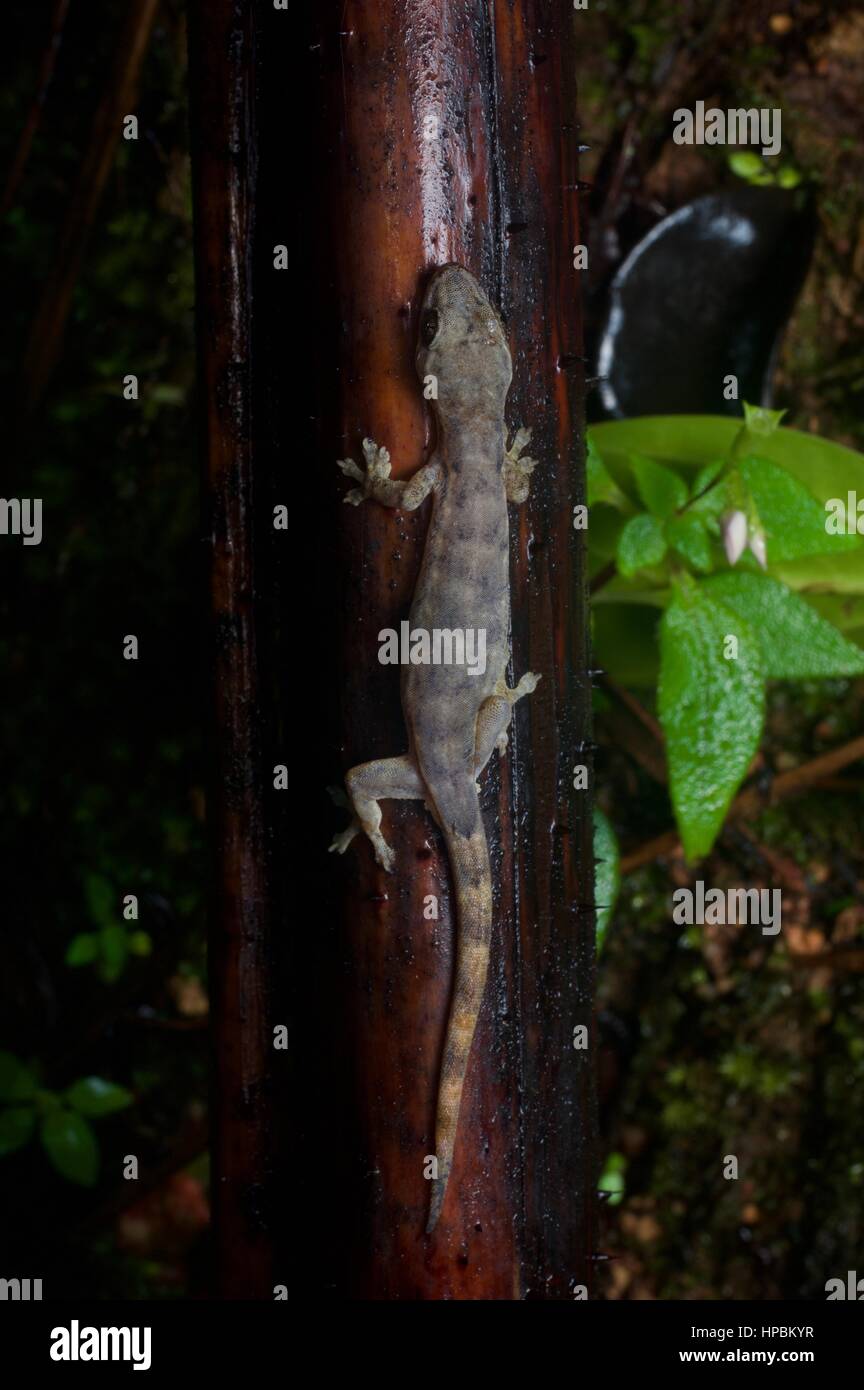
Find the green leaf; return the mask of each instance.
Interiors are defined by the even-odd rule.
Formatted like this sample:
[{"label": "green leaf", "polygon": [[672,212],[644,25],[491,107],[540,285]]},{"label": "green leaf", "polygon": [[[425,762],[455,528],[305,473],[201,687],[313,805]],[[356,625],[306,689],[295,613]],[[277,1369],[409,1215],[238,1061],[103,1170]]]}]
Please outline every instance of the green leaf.
[{"label": "green leaf", "polygon": [[103,979],[110,983],[119,977],[126,963],[128,952],[128,941],[125,926],[115,924],[102,929],[99,934],[100,960],[100,972]]},{"label": "green leaf", "polygon": [[84,885],[89,915],[96,926],[107,926],[116,919],[118,906],[113,888],[107,880],[97,874],[87,874]]},{"label": "green leaf", "polygon": [[149,933],[143,930],[138,930],[130,934],[128,942],[130,952],[134,955],[141,957],[149,956],[152,952],[152,939]]},{"label": "green leaf", "polygon": [[745,401],[743,406],[746,429],[748,433],[761,437],[767,437],[775,433],[778,428],[786,410],[773,411],[765,407],[752,405]]},{"label": "green leaf", "polygon": [[[764,719],[765,690],[758,640],[741,617],[690,582],[690,586],[677,591],[661,622],[661,665],[657,709],[666,736],[670,792],[687,859],[707,855],[722,825],[730,803],[742,781],[759,742]],[[726,659],[723,653],[727,634],[738,638],[738,659]]]},{"label": "green leaf", "polygon": [[601,569],[616,555],[619,538],[626,521],[621,512],[606,504],[596,503],[590,508],[590,522],[589,531],[590,541],[589,558],[592,569]]},{"label": "green leaf", "polygon": [[65,1092],[65,1098],[69,1105],[80,1113],[89,1116],[102,1116],[128,1107],[133,1101],[133,1096],[127,1089],[96,1076],[92,1076],[76,1080]]},{"label": "green leaf", "polygon": [[0,1157],[16,1151],[25,1145],[31,1137],[35,1122],[35,1110],[31,1107],[16,1106],[0,1111]]},{"label": "green leaf", "polygon": [[623,1199],[626,1188],[626,1179],[627,1159],[624,1154],[617,1152],[609,1153],[599,1180],[599,1190],[613,1194],[608,1199],[608,1205],[612,1206],[620,1204]]},{"label": "green leaf", "polygon": [[[592,432],[607,469],[619,485],[626,489],[631,478],[631,458],[634,453],[645,453],[667,462],[688,476],[724,457],[728,459],[741,431],[740,421],[729,416],[647,416],[591,426]],[[823,507],[830,499],[845,498],[849,489],[864,497],[864,454],[815,435],[783,427],[758,442],[759,457],[774,463],[798,480]],[[771,572],[794,589],[817,589],[822,593],[864,594],[864,538],[851,536],[848,550],[808,555],[800,559],[779,561],[769,552]],[[723,486],[707,494],[704,503],[716,496],[723,507]]]},{"label": "green leaf", "polygon": [[769,564],[825,553],[847,551],[858,547],[857,536],[833,535],[826,532],[826,511],[805,486],[784,469],[766,459],[750,455],[742,460],[739,467],[740,475],[752,496],[765,531]]},{"label": "green leaf", "polygon": [[[640,417],[626,421],[616,421],[592,426],[592,434],[608,470],[620,485],[626,487],[632,454],[647,454],[680,469],[694,473],[721,458],[728,459],[741,432],[741,421],[732,417],[677,415]],[[799,479],[820,502],[832,497],[845,497],[847,489],[857,490],[859,496],[864,495],[864,455],[821,437],[788,428],[781,427],[759,441],[759,456],[779,465]]]},{"label": "green leaf", "polygon": [[36,1080],[31,1071],[12,1054],[6,1051],[0,1051],[0,1101],[8,1103],[27,1101],[33,1097],[36,1091]]},{"label": "green leaf", "polygon": [[81,1186],[92,1187],[96,1183],[99,1167],[99,1148],[93,1129],[83,1116],[70,1110],[58,1109],[45,1116],[41,1125],[40,1136],[43,1147],[53,1166],[64,1178]]},{"label": "green leaf", "polygon": [[704,521],[701,516],[692,512],[688,512],[673,518],[666,523],[666,537],[672,548],[700,573],[706,573],[711,570],[713,563],[711,543]]},{"label": "green leaf", "polygon": [[695,499],[700,497],[711,485],[726,466],[728,461],[720,459],[700,467],[691,485],[691,497]]},{"label": "green leaf", "polygon": [[801,173],[792,166],[786,165],[779,170],[777,177],[777,182],[781,188],[792,189],[800,185],[803,177]]},{"label": "green leaf", "polygon": [[728,165],[733,172],[740,177],[749,181],[763,175],[765,171],[761,158],[752,151],[737,151],[728,155]]},{"label": "green leaf", "polygon": [[655,566],[661,562],[667,549],[662,522],[653,516],[643,513],[630,519],[625,526],[619,538],[616,558],[619,570],[625,576],[630,577],[640,569]]},{"label": "green leaf", "polygon": [[65,964],[72,967],[90,964],[96,960],[99,953],[98,938],[96,933],[89,932],[76,934],[68,944],[65,956]]},{"label": "green leaf", "polygon": [[786,679],[857,675],[864,673],[864,652],[843,637],[839,631],[778,580],[757,573],[727,572],[702,582],[700,589],[721,602],[750,625],[758,638],[763,656],[765,676]]},{"label": "green leaf", "polygon": [[632,460],[632,469],[639,494],[645,506],[651,514],[662,519],[667,519],[674,515],[687,501],[688,493],[687,485],[677,474],[648,457],[636,456]]},{"label": "green leaf", "polygon": [[609,820],[598,808],[594,809],[594,837],[593,841],[594,857],[598,862],[595,866],[595,900],[598,905],[596,929],[596,944],[598,953],[602,946],[620,887],[620,853],[617,838]]},{"label": "green leaf", "polygon": [[587,441],[586,466],[587,494],[588,506],[604,503],[628,511],[632,510],[630,502],[611,476],[605,466],[589,430]]}]

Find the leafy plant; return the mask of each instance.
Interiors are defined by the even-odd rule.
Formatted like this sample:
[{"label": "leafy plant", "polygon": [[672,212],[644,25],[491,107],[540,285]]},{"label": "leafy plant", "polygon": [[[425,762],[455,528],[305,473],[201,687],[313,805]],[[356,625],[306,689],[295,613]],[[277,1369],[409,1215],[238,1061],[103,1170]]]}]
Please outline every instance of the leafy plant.
[{"label": "leafy plant", "polygon": [[609,820],[600,810],[595,808],[594,818],[595,894],[597,906],[596,941],[598,952],[602,946],[620,886],[619,850],[616,836]]},{"label": "leafy plant", "polygon": [[35,1072],[9,1052],[0,1051],[0,1158],[21,1149],[37,1134],[43,1149],[56,1171],[68,1181],[91,1188],[97,1180],[100,1160],[98,1140],[90,1121],[126,1108],[133,1102],[132,1094],[123,1087],[97,1076],[79,1078],[61,1093],[40,1088]]},{"label": "leafy plant", "polygon": [[750,150],[736,150],[728,155],[728,164],[733,173],[751,185],[762,186],[776,186],[788,189],[793,189],[801,184],[803,176],[796,166],[789,162],[783,162],[775,168],[776,160],[773,156],[767,161],[763,160],[757,152]]},{"label": "leafy plant", "polygon": [[828,441],[780,427],[781,414],[745,405],[743,423],[724,417],[653,417],[599,425],[590,431],[588,467],[589,555],[597,590],[594,603],[594,646],[600,663],[623,685],[656,686],[658,715],[665,735],[671,799],[686,855],[690,860],[708,854],[757,749],[763,732],[766,680],[864,675],[864,554],[859,534],[835,534],[826,526],[826,503],[855,489],[864,498],[864,457]]},{"label": "leafy plant", "polygon": [[152,943],[149,933],[140,929],[129,931],[124,924],[116,921],[118,910],[116,896],[110,884],[101,876],[90,873],[85,880],[85,892],[89,916],[96,930],[78,933],[69,941],[64,962],[71,967],[93,965],[103,983],[114,983],[123,972],[130,956],[145,956],[150,954]]}]

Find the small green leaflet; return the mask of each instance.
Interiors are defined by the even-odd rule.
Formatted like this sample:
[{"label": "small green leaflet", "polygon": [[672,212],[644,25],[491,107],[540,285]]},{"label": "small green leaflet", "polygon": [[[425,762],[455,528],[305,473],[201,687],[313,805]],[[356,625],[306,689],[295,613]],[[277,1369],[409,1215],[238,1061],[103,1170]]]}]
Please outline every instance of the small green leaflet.
[{"label": "small green leaflet", "polygon": [[753,499],[766,534],[768,560],[771,565],[808,556],[858,549],[860,542],[857,536],[831,535],[825,529],[826,513],[824,508],[801,482],[784,469],[766,459],[751,455],[740,461],[739,472]]},{"label": "small green leaflet", "polygon": [[595,901],[598,905],[596,928],[596,945],[598,953],[602,947],[620,886],[619,849],[616,835],[607,817],[596,807],[594,813],[594,836],[593,843],[595,864]]},{"label": "small green leaflet", "polygon": [[110,883],[98,874],[88,874],[85,878],[84,887],[88,910],[92,922],[100,927],[110,924],[117,915],[117,897]]},{"label": "small green leaflet", "polygon": [[615,482],[604,464],[589,431],[587,442],[586,465],[587,499],[589,507],[598,503],[606,503],[614,507],[628,511],[632,510],[631,503]]},{"label": "small green leaflet", "polygon": [[615,1206],[622,1202],[626,1189],[626,1179],[627,1159],[625,1155],[619,1152],[612,1152],[608,1156],[599,1180],[599,1191],[608,1193],[608,1205]]},{"label": "small green leaflet", "polygon": [[650,458],[637,455],[632,458],[631,465],[639,494],[645,506],[651,514],[661,519],[669,519],[686,503],[688,496],[687,485],[676,473]]},{"label": "small green leaflet", "polygon": [[76,966],[93,963],[99,955],[99,940],[95,932],[78,933],[72,938],[68,945],[65,956],[65,963],[69,966]]},{"label": "small green leaflet", "polygon": [[102,1116],[128,1107],[133,1102],[132,1094],[125,1088],[96,1076],[77,1079],[65,1092],[65,1099],[70,1106],[81,1114],[89,1116]]},{"label": "small green leaflet", "polygon": [[[708,854],[719,831],[729,806],[758,747],[764,719],[765,691],[760,647],[754,632],[734,611],[692,583],[677,590],[661,622],[661,659],[657,709],[666,737],[670,793],[687,860]],[[724,642],[730,634],[738,639],[738,659],[724,658]]]},{"label": "small green leaflet", "polygon": [[696,570],[701,573],[707,573],[712,569],[713,559],[711,541],[703,518],[691,511],[680,516],[674,517],[666,523],[665,533],[670,546],[685,559]]},{"label": "small green leaflet", "polygon": [[766,407],[754,405],[744,401],[743,406],[746,434],[768,438],[777,431],[784,416],[787,412],[784,408],[776,412]]},{"label": "small green leaflet", "polygon": [[700,592],[719,601],[751,626],[759,641],[766,677],[786,679],[857,675],[864,673],[864,651],[850,642],[801,598],[779,581],[768,576],[742,572],[725,573],[700,582]]},{"label": "small green leaflet", "polygon": [[97,1179],[99,1167],[99,1149],[94,1133],[88,1121],[81,1115],[63,1108],[57,1108],[46,1115],[42,1121],[40,1135],[43,1147],[55,1169],[65,1178],[82,1186],[93,1187]]},{"label": "small green leaflet", "polygon": [[696,499],[706,492],[727,465],[727,461],[723,459],[718,459],[700,468],[691,486],[691,498]]},{"label": "small green leaflet", "polygon": [[655,566],[661,562],[668,548],[662,521],[651,515],[644,513],[631,518],[624,527],[619,538],[616,558],[620,573],[626,577],[632,577],[638,570]]}]

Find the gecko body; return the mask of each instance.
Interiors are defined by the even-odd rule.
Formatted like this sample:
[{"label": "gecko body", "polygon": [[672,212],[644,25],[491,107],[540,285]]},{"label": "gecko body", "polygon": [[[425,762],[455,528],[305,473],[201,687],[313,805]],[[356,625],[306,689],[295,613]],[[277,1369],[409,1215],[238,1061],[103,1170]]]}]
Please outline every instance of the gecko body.
[{"label": "gecko body", "polygon": [[454,982],[440,1071],[435,1128],[437,1175],[432,1181],[427,1231],[433,1231],[441,1211],[452,1165],[463,1086],[487,976],[493,909],[490,861],[476,781],[495,748],[504,751],[514,702],[535,688],[539,677],[528,672],[512,690],[506,686],[510,617],[508,502],[524,502],[535,461],[523,455],[530,431],[519,429],[508,451],[504,409],[512,374],[511,358],[501,321],[475,277],[461,267],[449,264],[433,273],[421,309],[416,364],[421,381],[433,380],[437,443],[428,462],[406,481],[391,479],[389,453],[364,439],[365,471],[348,459],[338,464],[358,485],[344,499],[357,506],[368,497],[388,506],[413,510],[431,493],[433,506],[410,614],[411,630],[485,630],[486,669],[472,674],[464,664],[407,665],[403,668],[402,701],[409,746],[405,755],[361,764],[346,773],[346,786],[354,813],[350,826],[330,846],[342,853],[361,829],[370,838],[378,864],[392,872],[394,855],[381,834],[381,799],[422,799],[440,828],[446,844],[453,879],[457,921]]}]

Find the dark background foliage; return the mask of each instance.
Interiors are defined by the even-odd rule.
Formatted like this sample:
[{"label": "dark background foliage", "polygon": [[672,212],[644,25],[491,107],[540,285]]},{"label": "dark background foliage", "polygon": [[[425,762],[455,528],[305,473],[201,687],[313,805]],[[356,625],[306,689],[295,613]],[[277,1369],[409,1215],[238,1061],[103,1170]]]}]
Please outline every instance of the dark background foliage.
[{"label": "dark background foliage", "polygon": [[[193,423],[193,283],[182,6],[162,4],[151,35],[135,103],[140,138],[119,143],[86,248],[56,369],[38,405],[26,414],[24,350],[41,294],[54,265],[97,104],[109,84],[126,6],[98,1],[70,7],[29,163],[4,223],[2,367],[5,447],[4,494],[43,498],[44,536],[38,548],[5,538],[0,551],[3,786],[3,967],[0,988],[0,1046],[39,1066],[44,1087],[57,1090],[82,1075],[99,1074],[133,1090],[133,1107],[95,1123],[101,1147],[101,1177],[93,1192],[62,1181],[36,1142],[3,1159],[0,1212],[4,1270],[99,1294],[150,1295],[188,1277],[176,1262],[185,1218],[161,1218],[166,1180],[205,1148],[206,1000],[203,990],[202,600],[197,471]],[[36,83],[51,6],[16,3],[5,17],[18,42],[3,45],[1,168],[8,169]],[[82,933],[99,933],[108,980],[92,965],[68,966],[65,952]],[[150,954],[125,956],[125,940],[135,930],[150,936]],[[206,1199],[195,1174],[183,1180],[199,1219]],[[124,1182],[122,1159],[136,1154],[147,1179]],[[124,923],[120,904],[127,893],[139,898],[139,921]],[[140,399],[123,399],[123,377],[138,375]],[[124,661],[123,642],[127,634],[138,636],[139,659]]]},{"label": "dark background foliage", "polygon": [[[825,1298],[825,1281],[857,1268],[864,1207],[864,1126],[858,1101],[864,1081],[864,994],[861,987],[864,878],[860,764],[751,820],[729,824],[708,860],[693,870],[677,855],[630,870],[600,960],[598,1004],[604,1047],[600,1078],[609,1186],[624,1187],[611,1199],[605,1248],[621,1253],[605,1277],[608,1298]],[[812,263],[783,343],[775,375],[775,405],[788,411],[785,423],[863,449],[864,169],[859,117],[864,83],[864,8],[858,4],[630,2],[591,6],[580,74],[580,118],[590,151],[583,174],[597,183],[592,198],[594,248],[590,303],[597,307],[609,277],[637,239],[664,214],[702,194],[740,185],[725,148],[675,146],[671,140],[671,111],[680,106],[782,106],[783,158],[815,198],[818,228]],[[598,700],[599,804],[612,816],[626,860],[671,824],[662,745],[608,692]],[[757,782],[768,794],[774,777],[860,735],[864,702],[860,680],[772,685]],[[751,928],[672,926],[671,892],[699,878],[714,886],[781,887],[784,929],[773,941]],[[723,1157],[738,1156],[739,1181],[723,1179]]]}]

